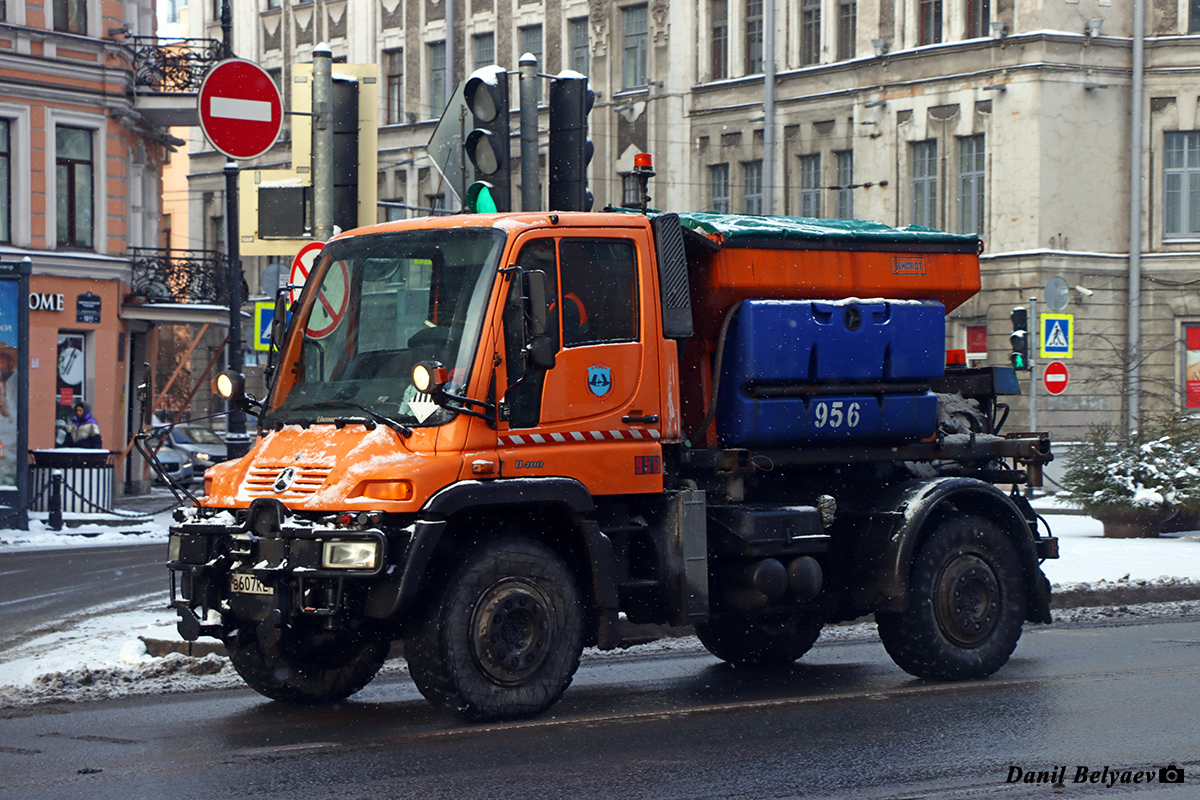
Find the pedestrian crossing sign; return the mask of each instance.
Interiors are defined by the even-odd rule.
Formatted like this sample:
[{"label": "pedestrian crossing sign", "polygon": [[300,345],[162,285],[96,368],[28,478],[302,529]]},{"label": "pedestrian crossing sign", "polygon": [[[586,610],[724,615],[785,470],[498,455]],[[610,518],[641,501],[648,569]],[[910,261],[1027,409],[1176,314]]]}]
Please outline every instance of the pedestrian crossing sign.
[{"label": "pedestrian crossing sign", "polygon": [[1073,358],[1074,331],[1072,314],[1049,313],[1041,315],[1040,346],[1040,356],[1044,358]]}]

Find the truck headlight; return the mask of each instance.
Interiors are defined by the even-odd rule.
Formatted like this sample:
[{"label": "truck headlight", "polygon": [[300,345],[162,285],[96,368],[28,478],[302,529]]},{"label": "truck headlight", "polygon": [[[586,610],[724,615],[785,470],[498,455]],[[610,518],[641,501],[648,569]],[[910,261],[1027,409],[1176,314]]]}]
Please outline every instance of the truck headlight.
[{"label": "truck headlight", "polygon": [[329,541],[324,543],[322,557],[322,567],[326,569],[375,569],[378,551],[378,543],[373,541]]},{"label": "truck headlight", "polygon": [[169,537],[169,547],[168,562],[178,562],[180,557],[182,540],[182,536],[178,534],[171,534]]}]

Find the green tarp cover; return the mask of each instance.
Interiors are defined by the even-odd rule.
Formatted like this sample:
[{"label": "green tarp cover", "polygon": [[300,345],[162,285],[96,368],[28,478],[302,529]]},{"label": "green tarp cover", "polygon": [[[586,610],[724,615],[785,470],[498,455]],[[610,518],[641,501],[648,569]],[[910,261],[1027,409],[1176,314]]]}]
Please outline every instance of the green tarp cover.
[{"label": "green tarp cover", "polygon": [[914,225],[896,228],[870,221],[772,216],[760,216],[698,212],[678,214],[683,226],[705,235],[720,233],[724,238],[726,247],[750,247],[769,246],[772,241],[782,245],[788,242],[824,243],[832,247],[857,244],[868,246],[893,245],[947,245],[956,250],[975,251],[978,240],[977,236],[952,234]]}]

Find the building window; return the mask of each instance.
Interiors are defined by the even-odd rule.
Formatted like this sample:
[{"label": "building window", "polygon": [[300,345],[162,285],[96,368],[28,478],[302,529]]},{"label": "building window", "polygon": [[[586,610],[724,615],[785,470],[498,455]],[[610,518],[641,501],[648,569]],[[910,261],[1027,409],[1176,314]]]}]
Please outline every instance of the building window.
[{"label": "building window", "polygon": [[403,84],[404,62],[402,49],[386,51],[384,55],[386,74],[386,125],[400,124],[403,120]]},{"label": "building window", "polygon": [[93,247],[94,198],[93,134],[91,130],[60,126],[56,128],[56,188],[57,242],[58,246],[88,248]]},{"label": "building window", "polygon": [[281,7],[281,0],[266,0],[266,8],[269,10],[277,9]]},{"label": "building window", "polygon": [[495,37],[494,33],[489,32],[487,33],[478,34],[473,37],[474,45],[474,68],[478,69],[482,67],[494,65],[495,61]]},{"label": "building window", "polygon": [[757,74],[763,72],[764,29],[763,0],[747,0],[745,10],[745,53],[744,74]]},{"label": "building window", "polygon": [[912,205],[912,224],[933,228],[937,227],[937,144],[936,140],[911,143]]},{"label": "building window", "polygon": [[801,65],[817,64],[820,59],[821,33],[821,0],[802,0],[801,7]]},{"label": "building window", "polygon": [[711,22],[711,76],[714,81],[728,78],[729,38],[728,0],[711,0],[710,8]]},{"label": "building window", "polygon": [[12,181],[11,123],[7,120],[0,120],[0,242],[12,243],[11,227]]},{"label": "building window", "polygon": [[[544,70],[542,26],[538,25],[523,27],[519,29],[521,48],[521,54],[529,53],[535,56],[540,70]],[[542,101],[542,91],[543,81],[539,79],[534,82],[536,94],[536,99],[539,105]]]},{"label": "building window", "polygon": [[854,219],[853,196],[852,186],[854,182],[853,167],[853,151],[839,151],[835,153],[837,176],[836,182],[838,187],[836,192],[837,216],[842,219]]},{"label": "building window", "polygon": [[966,0],[966,38],[982,38],[990,35],[990,0]]},{"label": "building window", "polygon": [[1164,132],[1163,178],[1164,194],[1164,236],[1171,237],[1187,236],[1192,237],[1200,235],[1200,132]]},{"label": "building window", "polygon": [[721,163],[709,166],[710,183],[711,211],[718,213],[730,213],[730,180],[728,163]]},{"label": "building window", "polygon": [[822,216],[821,203],[821,167],[819,154],[813,154],[800,156],[800,216],[805,217],[818,218]]},{"label": "building window", "polygon": [[623,89],[629,89],[647,86],[648,62],[648,14],[646,6],[636,6],[622,10],[624,43],[623,56]]},{"label": "building window", "polygon": [[1189,0],[1189,8],[1188,33],[1196,33],[1200,32],[1200,0]]},{"label": "building window", "polygon": [[447,102],[446,87],[446,50],[445,41],[428,44],[430,75],[429,93],[430,99],[430,117],[441,116]]},{"label": "building window", "polygon": [[763,214],[763,189],[762,160],[757,160],[743,163],[744,182],[743,209],[745,214]]},{"label": "building window", "polygon": [[838,0],[837,60],[846,60],[854,58],[856,54],[856,0]]},{"label": "building window", "polygon": [[959,138],[960,155],[959,164],[959,233],[982,235],[984,228],[985,200],[985,163],[984,136],[982,134]]},{"label": "building window", "polygon": [[53,23],[55,31],[86,35],[88,26],[87,13],[87,0],[53,0]]},{"label": "building window", "polygon": [[918,45],[926,45],[940,43],[942,39],[942,0],[919,0],[918,11]]},{"label": "building window", "polygon": [[568,32],[570,51],[570,68],[583,75],[588,75],[590,67],[590,36],[587,17],[569,20],[568,24],[569,28]]}]

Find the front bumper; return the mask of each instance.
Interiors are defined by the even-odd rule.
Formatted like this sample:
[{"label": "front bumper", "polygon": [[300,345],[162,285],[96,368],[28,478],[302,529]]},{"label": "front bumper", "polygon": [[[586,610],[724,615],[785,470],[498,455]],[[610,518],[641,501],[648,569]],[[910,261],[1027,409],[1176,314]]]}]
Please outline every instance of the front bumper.
[{"label": "front bumper", "polygon": [[[362,608],[370,589],[398,570],[390,566],[392,553],[403,549],[402,542],[379,527],[354,527],[296,519],[277,501],[256,501],[242,520],[234,520],[227,513],[207,520],[186,520],[171,528],[167,567],[170,573],[170,603],[180,616],[178,627],[182,638],[191,641],[205,635],[225,639],[242,624],[253,623],[281,629],[303,618],[318,621],[330,630],[343,626]],[[374,550],[375,558],[368,564],[351,568],[327,566],[330,544],[350,543]]]}]

